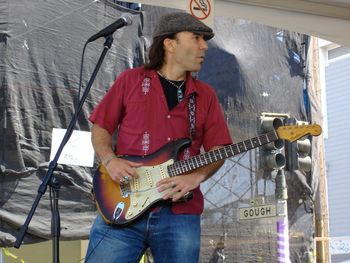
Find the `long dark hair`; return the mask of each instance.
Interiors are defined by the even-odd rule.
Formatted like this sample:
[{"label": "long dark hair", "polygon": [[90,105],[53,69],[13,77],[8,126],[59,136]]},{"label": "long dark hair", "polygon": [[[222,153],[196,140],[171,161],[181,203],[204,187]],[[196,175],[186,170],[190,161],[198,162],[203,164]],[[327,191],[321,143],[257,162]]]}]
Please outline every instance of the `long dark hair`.
[{"label": "long dark hair", "polygon": [[164,62],[165,52],[163,42],[166,38],[175,39],[175,34],[171,34],[171,35],[160,36],[153,38],[153,42],[149,49],[148,56],[148,62],[145,63],[144,68],[147,69],[153,69],[158,70],[163,66]]}]

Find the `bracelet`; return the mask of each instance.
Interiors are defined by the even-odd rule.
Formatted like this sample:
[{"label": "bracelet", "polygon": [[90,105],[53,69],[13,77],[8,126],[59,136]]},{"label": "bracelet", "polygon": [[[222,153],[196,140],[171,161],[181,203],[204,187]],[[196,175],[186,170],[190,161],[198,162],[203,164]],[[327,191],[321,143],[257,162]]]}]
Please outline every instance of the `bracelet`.
[{"label": "bracelet", "polygon": [[116,158],[118,157],[114,154],[110,155],[101,161],[102,165],[103,164],[106,168],[107,166],[110,162],[112,159]]}]

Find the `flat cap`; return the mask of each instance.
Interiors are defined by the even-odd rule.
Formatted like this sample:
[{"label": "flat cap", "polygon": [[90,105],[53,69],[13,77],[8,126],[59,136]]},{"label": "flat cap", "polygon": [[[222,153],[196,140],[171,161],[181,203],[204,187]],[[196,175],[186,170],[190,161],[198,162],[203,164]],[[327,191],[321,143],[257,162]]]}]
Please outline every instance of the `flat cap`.
[{"label": "flat cap", "polygon": [[213,30],[202,22],[191,15],[187,13],[181,12],[177,12],[175,13],[169,13],[164,15],[159,19],[158,23],[155,28],[153,36],[154,37],[169,35],[184,31],[192,32],[198,34],[203,35],[204,39],[208,40],[214,37]]}]

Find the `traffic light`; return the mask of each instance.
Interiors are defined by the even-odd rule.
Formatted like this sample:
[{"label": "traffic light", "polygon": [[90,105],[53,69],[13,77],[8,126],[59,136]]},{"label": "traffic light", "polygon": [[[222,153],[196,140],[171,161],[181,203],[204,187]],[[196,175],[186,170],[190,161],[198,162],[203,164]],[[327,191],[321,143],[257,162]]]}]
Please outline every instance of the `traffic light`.
[{"label": "traffic light", "polygon": [[[298,170],[306,172],[310,172],[312,167],[312,163],[310,155],[311,151],[311,142],[308,136],[304,136],[298,140],[291,142],[286,142],[285,147],[286,145],[286,153],[287,159],[286,166],[286,170],[291,171]],[[298,121],[294,118],[287,118],[285,125],[304,125],[309,123]]]},{"label": "traffic light", "polygon": [[[271,179],[275,179],[278,170],[283,169],[286,163],[286,160],[284,152],[284,140],[279,139],[267,144],[260,147],[260,161],[261,167],[264,172],[264,178]],[[272,114],[266,115],[262,115],[260,118],[260,133],[266,133],[276,129],[281,126],[283,126],[283,115],[270,113]]]}]

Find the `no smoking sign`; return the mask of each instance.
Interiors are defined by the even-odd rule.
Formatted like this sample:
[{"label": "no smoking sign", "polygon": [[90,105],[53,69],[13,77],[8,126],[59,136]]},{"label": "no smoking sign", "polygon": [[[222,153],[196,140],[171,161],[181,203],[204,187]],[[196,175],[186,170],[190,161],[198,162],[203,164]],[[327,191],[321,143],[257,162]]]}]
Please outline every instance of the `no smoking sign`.
[{"label": "no smoking sign", "polygon": [[191,0],[189,5],[190,13],[196,18],[200,20],[204,20],[208,18],[210,16],[211,12],[211,4],[209,0]]}]

